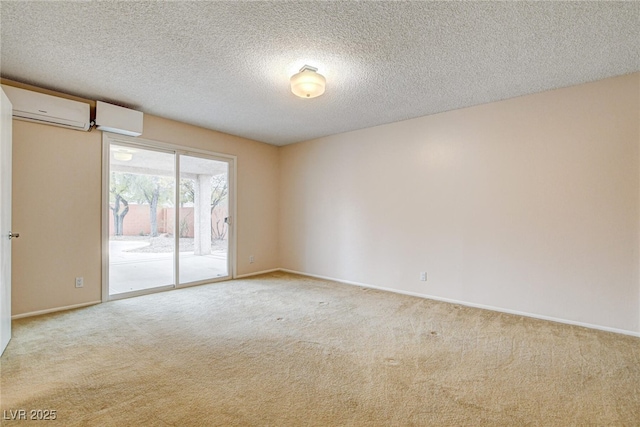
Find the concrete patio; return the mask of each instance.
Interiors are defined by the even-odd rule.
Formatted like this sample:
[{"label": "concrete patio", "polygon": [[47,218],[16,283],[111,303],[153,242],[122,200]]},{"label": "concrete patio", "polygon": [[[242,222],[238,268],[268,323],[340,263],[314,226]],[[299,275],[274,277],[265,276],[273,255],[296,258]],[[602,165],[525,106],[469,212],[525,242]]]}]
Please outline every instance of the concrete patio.
[{"label": "concrete patio", "polygon": [[[169,286],[175,283],[173,275],[173,253],[143,253],[130,251],[147,246],[149,242],[141,241],[111,240],[109,244],[109,255],[110,259],[109,274],[109,293],[112,295],[164,286]],[[208,255],[194,255],[193,251],[188,252],[180,252],[180,278],[179,283],[183,284],[211,279],[212,280],[228,275],[227,266],[227,254],[223,251],[216,251]]]}]

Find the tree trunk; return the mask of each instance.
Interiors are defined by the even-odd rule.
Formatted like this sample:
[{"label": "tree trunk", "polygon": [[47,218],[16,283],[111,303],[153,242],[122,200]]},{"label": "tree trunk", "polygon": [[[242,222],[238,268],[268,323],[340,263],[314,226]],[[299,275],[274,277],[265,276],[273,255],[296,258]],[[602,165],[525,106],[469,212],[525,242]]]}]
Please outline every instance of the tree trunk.
[{"label": "tree trunk", "polygon": [[[129,210],[128,201],[123,198],[118,193],[115,196],[114,206],[109,208],[113,211],[114,225],[114,236],[123,236],[123,222],[125,217]],[[122,212],[120,212],[120,207],[121,203],[125,206]]]},{"label": "tree trunk", "polygon": [[156,189],[152,194],[152,196],[149,200],[148,198],[150,210],[150,237],[158,237],[157,214],[157,208],[159,196],[159,189]]},{"label": "tree trunk", "polygon": [[122,234],[122,218],[118,215],[117,214],[114,216],[115,236],[121,236]]},{"label": "tree trunk", "polygon": [[114,206],[109,208],[111,209],[113,213],[114,227],[114,235],[117,236],[119,235],[119,217],[117,214],[118,209],[119,211],[119,206],[120,204],[118,195],[115,196]]},{"label": "tree trunk", "polygon": [[128,201],[123,198],[120,199],[125,207],[122,212],[118,214],[119,219],[118,224],[119,222],[119,234],[117,235],[122,236],[123,234],[123,228],[124,218],[127,214],[129,210],[129,208]]}]

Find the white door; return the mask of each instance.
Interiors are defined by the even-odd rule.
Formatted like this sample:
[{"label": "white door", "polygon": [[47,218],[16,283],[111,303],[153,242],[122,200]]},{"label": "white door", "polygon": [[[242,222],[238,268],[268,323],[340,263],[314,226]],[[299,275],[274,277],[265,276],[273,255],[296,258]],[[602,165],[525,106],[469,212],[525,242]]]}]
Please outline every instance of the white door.
[{"label": "white door", "polygon": [[230,235],[229,184],[230,163],[228,159],[215,158],[210,156],[181,154],[178,161],[180,174],[178,203],[181,207],[178,211],[177,233],[179,237],[178,249],[179,257],[177,268],[179,285],[188,285],[207,282],[230,277],[229,239]]},{"label": "white door", "polygon": [[0,210],[0,354],[3,353],[11,338],[11,210],[12,144],[12,105],[4,92],[0,88]]}]

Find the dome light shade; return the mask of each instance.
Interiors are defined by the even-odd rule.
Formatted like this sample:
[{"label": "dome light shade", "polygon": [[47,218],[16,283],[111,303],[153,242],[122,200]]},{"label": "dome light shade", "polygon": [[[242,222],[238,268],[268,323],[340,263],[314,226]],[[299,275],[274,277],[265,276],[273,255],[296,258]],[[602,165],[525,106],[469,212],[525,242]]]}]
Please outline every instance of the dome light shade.
[{"label": "dome light shade", "polygon": [[290,80],[291,84],[291,91],[296,95],[302,98],[314,98],[323,94],[325,90],[326,81],[325,77],[318,73],[316,68],[306,65],[300,69],[300,72],[292,76]]},{"label": "dome light shade", "polygon": [[115,152],[114,153],[114,157],[116,160],[125,161],[129,161],[132,159],[133,155],[132,153],[128,152],[123,152],[117,151]]},{"label": "dome light shade", "polygon": [[136,150],[128,148],[111,145],[111,151],[112,149],[114,159],[121,161],[128,161],[132,160],[133,156],[133,155],[136,151]]}]

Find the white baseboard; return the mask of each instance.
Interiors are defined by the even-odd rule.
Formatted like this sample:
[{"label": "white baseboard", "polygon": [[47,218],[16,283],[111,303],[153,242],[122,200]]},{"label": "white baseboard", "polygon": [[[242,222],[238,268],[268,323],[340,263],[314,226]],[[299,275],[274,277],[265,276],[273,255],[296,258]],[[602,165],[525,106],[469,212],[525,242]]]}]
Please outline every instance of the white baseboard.
[{"label": "white baseboard", "polygon": [[[17,319],[36,316],[55,312],[62,311],[84,307],[102,303],[102,301],[93,301],[91,302],[78,304],[48,309],[24,313],[11,316],[12,320]],[[239,279],[273,272],[280,271],[279,267],[274,269],[272,269],[251,273],[245,274],[234,277],[234,279]],[[110,300],[116,300],[119,298],[114,298]],[[178,289],[186,288],[187,287],[182,287]]]},{"label": "white baseboard", "polygon": [[253,276],[265,274],[278,271],[282,271],[283,270],[279,268],[275,268],[273,269],[265,270],[256,272],[239,275],[235,276],[234,279],[239,279]]},{"label": "white baseboard", "polygon": [[79,308],[85,307],[102,303],[102,301],[92,301],[92,302],[77,304],[73,305],[42,310],[25,313],[20,314],[11,316],[12,320],[41,315],[51,313]]},{"label": "white baseboard", "polygon": [[[371,285],[364,283],[335,278],[282,268],[277,268],[235,276],[234,279],[238,279],[265,274],[278,271],[342,283],[357,286],[411,296],[476,308],[516,315],[560,323],[632,336],[640,338],[640,332],[633,331],[609,327],[564,319],[514,310],[440,297],[436,296]],[[90,302],[24,313],[12,316],[12,319],[18,319],[84,307],[102,303],[102,301],[94,301]]]},{"label": "white baseboard", "polygon": [[340,283],[364,287],[389,292],[423,298],[476,308],[516,315],[554,322],[621,334],[637,337],[640,337],[640,332],[614,328],[575,321],[513,310],[462,301],[424,294],[383,287],[375,286],[363,283],[345,280],[324,276],[301,272],[287,269],[278,269],[284,272],[326,280],[334,281]]}]

